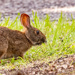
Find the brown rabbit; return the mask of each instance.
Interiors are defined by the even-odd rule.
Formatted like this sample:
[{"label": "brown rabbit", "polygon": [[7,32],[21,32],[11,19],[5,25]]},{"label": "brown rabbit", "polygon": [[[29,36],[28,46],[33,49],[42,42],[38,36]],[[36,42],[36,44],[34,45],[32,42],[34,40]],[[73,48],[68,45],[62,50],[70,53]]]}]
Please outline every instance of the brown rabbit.
[{"label": "brown rabbit", "polygon": [[19,56],[22,57],[23,57],[24,53],[30,48],[35,45],[39,45],[45,42],[46,42],[46,38],[44,34],[39,30],[38,29],[33,27],[33,26],[30,25],[30,18],[27,14],[23,13],[24,14],[21,14],[20,18],[21,24],[22,24],[24,28],[24,32],[19,31],[15,30],[12,30],[5,27],[0,27],[0,58],[9,58],[14,56],[15,58]]}]

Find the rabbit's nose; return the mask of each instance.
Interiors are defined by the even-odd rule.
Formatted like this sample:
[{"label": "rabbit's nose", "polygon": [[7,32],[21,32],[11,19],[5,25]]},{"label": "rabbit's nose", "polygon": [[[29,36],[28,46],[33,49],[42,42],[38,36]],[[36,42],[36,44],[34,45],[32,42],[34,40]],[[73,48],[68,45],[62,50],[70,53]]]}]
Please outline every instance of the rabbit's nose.
[{"label": "rabbit's nose", "polygon": [[47,43],[46,39],[42,38],[41,40],[43,43]]},{"label": "rabbit's nose", "polygon": [[47,43],[47,40],[45,40],[45,43]]}]

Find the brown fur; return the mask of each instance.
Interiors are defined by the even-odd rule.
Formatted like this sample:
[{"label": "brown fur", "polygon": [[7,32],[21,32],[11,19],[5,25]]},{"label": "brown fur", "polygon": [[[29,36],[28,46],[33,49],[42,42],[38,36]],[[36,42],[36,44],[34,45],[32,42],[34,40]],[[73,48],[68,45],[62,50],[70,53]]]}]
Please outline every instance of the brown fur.
[{"label": "brown fur", "polygon": [[[0,27],[0,58],[9,58],[14,56],[15,58],[19,56],[22,57],[23,57],[24,53],[30,48],[34,45],[38,45],[46,41],[46,38],[43,33],[36,28],[32,27],[30,24],[30,17],[26,14],[22,14],[20,18],[21,22],[21,23],[24,27],[24,32],[19,31],[15,30],[12,30],[5,27]],[[37,29],[40,33],[39,34],[38,36],[36,33]]]}]

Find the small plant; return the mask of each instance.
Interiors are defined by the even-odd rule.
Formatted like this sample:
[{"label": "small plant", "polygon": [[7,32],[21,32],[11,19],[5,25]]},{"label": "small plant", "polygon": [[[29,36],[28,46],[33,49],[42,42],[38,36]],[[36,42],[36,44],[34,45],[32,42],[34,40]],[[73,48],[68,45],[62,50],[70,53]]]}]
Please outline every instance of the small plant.
[{"label": "small plant", "polygon": [[11,62],[12,64],[16,61],[14,57],[12,59],[11,57]]}]

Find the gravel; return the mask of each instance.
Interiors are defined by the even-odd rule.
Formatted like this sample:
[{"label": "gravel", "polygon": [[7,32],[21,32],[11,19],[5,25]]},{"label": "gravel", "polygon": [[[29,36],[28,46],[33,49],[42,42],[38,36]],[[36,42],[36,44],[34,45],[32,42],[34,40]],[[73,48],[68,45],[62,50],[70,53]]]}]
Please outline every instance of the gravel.
[{"label": "gravel", "polygon": [[[60,14],[62,10],[65,15],[66,13],[67,18],[70,18],[71,20],[71,12],[73,15],[74,20],[75,18],[75,11],[72,9],[70,9],[75,7],[75,0],[0,0],[0,13],[2,13],[2,14],[1,18],[2,16],[1,20],[5,19],[4,18],[4,17],[8,17],[9,16],[14,19],[17,15],[17,13],[26,13],[30,15],[32,18],[32,11],[37,12],[37,13],[40,18],[46,16],[44,15],[49,14],[52,21],[53,20],[58,20],[58,19],[60,15]],[[64,7],[66,7],[66,9],[68,9],[65,13]],[[60,7],[61,10],[59,10]],[[63,7],[63,11],[62,9]]]}]

